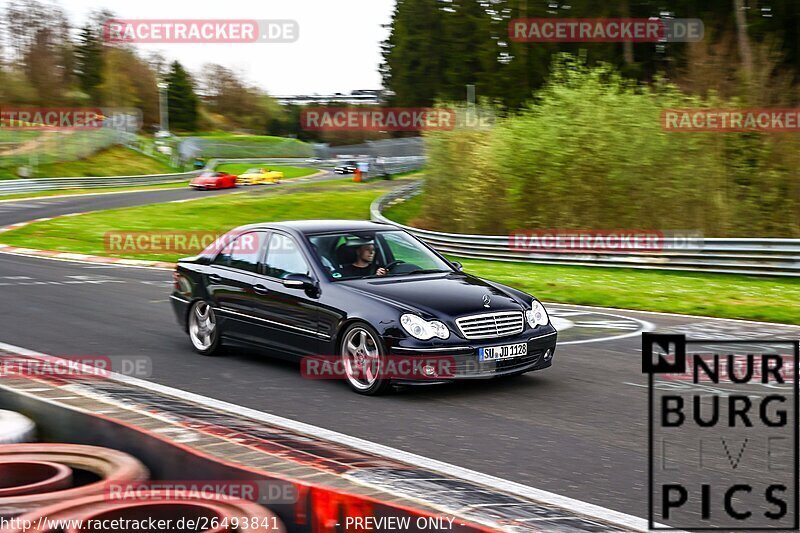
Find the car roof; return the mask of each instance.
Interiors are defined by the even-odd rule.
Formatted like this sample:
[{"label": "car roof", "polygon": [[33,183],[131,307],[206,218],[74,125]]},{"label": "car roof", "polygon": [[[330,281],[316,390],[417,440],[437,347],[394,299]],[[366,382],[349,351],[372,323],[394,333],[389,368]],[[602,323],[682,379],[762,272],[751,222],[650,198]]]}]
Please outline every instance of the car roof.
[{"label": "car roof", "polygon": [[331,233],[351,231],[371,231],[393,229],[397,229],[390,224],[367,221],[351,220],[296,220],[294,221],[268,222],[252,224],[238,228],[238,231],[254,229],[281,229],[304,234],[325,233]]}]

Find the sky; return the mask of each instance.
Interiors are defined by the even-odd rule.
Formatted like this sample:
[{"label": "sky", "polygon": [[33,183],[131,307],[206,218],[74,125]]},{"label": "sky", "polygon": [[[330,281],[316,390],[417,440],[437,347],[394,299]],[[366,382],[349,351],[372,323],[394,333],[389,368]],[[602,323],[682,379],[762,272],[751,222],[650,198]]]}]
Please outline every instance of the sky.
[{"label": "sky", "polygon": [[218,63],[239,73],[249,82],[273,95],[348,93],[355,89],[378,89],[382,86],[378,68],[381,60],[380,44],[388,35],[388,29],[382,27],[390,22],[395,0],[135,0],[131,1],[109,0],[54,0],[66,13],[73,25],[78,26],[84,24],[92,10],[103,8],[111,10],[120,19],[291,19],[299,23],[299,39],[293,43],[207,44],[137,44],[137,48],[143,52],[159,51],[169,60],[177,59],[192,72],[199,73],[204,63]]}]

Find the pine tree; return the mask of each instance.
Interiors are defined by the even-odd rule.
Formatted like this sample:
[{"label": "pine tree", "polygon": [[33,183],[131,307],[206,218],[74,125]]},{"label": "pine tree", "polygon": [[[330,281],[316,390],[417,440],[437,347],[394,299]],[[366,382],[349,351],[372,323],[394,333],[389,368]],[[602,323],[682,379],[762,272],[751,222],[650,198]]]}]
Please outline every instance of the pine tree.
[{"label": "pine tree", "polygon": [[98,87],[103,83],[103,71],[104,65],[103,50],[101,38],[88,24],[81,29],[79,37],[79,41],[75,48],[75,71],[81,90],[95,100],[99,97]]},{"label": "pine tree", "polygon": [[445,82],[444,12],[442,10],[442,0],[397,0],[393,16],[390,35],[383,45],[384,64],[381,66],[385,87],[394,93],[391,101],[393,105],[406,106],[431,106],[440,94]]},{"label": "pine tree", "polygon": [[170,128],[174,130],[191,131],[196,130],[198,117],[198,98],[195,94],[191,78],[179,62],[175,61],[171,65],[170,71],[165,81],[168,85],[167,96]]}]

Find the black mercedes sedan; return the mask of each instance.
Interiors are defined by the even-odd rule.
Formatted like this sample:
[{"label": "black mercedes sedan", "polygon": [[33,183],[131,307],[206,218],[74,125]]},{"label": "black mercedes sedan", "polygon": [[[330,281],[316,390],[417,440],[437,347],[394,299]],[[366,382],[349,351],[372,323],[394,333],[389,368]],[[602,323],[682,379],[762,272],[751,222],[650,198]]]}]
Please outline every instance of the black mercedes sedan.
[{"label": "black mercedes sedan", "polygon": [[174,273],[174,290],[170,298],[176,317],[197,352],[204,355],[218,354],[224,344],[243,344],[261,347],[278,356],[301,359],[304,375],[321,379],[342,378],[359,394],[378,394],[394,384],[431,383],[515,375],[552,366],[557,334],[542,303],[524,292],[465,273],[459,263],[449,261],[408,232],[388,224],[360,221],[309,221],[252,224],[234,229],[198,256],[180,260]]}]

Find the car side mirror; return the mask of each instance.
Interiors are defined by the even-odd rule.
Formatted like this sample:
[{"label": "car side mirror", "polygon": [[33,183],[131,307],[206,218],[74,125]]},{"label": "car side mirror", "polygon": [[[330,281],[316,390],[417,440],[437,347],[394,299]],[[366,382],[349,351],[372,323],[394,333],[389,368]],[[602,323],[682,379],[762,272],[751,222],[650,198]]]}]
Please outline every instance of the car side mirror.
[{"label": "car side mirror", "polygon": [[305,274],[289,274],[286,278],[281,281],[284,287],[296,289],[305,289],[310,288],[315,286],[314,280],[309,276]]},{"label": "car side mirror", "polygon": [[463,266],[460,262],[454,261],[450,263],[459,271],[463,271]]}]

